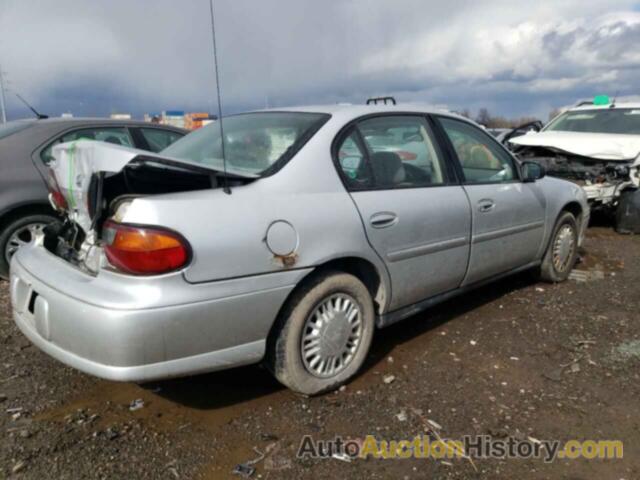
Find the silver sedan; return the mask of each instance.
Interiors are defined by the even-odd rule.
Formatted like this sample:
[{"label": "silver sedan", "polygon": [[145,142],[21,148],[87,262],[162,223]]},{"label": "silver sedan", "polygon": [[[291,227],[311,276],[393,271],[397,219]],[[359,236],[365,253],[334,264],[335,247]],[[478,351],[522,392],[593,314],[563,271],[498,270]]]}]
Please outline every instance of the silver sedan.
[{"label": "silver sedan", "polygon": [[113,380],[144,381],[217,370],[263,361],[282,384],[310,396],[333,389],[350,380],[361,368],[377,330],[407,318],[435,304],[493,280],[527,269],[535,269],[543,281],[564,281],[572,269],[590,215],[584,192],[572,183],[544,176],[544,170],[535,163],[518,164],[507,150],[476,124],[450,113],[406,105],[312,107],[248,113],[225,118],[183,138],[159,154],[81,140],[56,146],[49,179],[52,204],[67,217],[65,222],[47,227],[34,244],[19,251],[11,261],[11,295],[15,321],[27,337],[48,354],[82,371]]}]

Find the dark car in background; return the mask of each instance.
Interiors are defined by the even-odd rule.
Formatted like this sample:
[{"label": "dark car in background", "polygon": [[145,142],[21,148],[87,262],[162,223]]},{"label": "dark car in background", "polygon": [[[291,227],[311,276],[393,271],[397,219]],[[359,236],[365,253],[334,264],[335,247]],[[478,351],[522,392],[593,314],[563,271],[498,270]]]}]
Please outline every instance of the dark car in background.
[{"label": "dark car in background", "polygon": [[189,132],[172,126],[124,120],[102,119],[52,118],[46,119],[13,121],[0,125],[0,278],[8,278],[10,257],[23,245],[30,243],[34,237],[34,233],[57,217],[48,200],[47,177],[47,165],[51,160],[51,148],[56,144],[81,139],[90,139],[155,152],[159,152]]}]

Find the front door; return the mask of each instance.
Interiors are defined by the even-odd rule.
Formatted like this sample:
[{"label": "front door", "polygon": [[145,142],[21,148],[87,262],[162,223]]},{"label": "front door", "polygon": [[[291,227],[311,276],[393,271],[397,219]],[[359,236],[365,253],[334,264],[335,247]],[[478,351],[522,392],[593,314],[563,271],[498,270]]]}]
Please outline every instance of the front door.
[{"label": "front door", "polygon": [[544,236],[546,201],[538,185],[521,181],[514,160],[508,152],[491,137],[480,129],[466,122],[440,116],[439,122],[451,143],[464,179],[464,189],[468,196],[472,211],[472,231],[471,252],[468,271],[463,284],[468,285],[528,264],[535,260]]},{"label": "front door", "polygon": [[337,149],[337,155],[345,182],[360,213],[369,242],[386,264],[392,281],[390,311],[419,302],[424,299],[458,287],[465,276],[469,254],[471,215],[468,199],[462,187],[450,183],[442,157],[426,119],[416,115],[387,115],[362,120],[346,133]]}]

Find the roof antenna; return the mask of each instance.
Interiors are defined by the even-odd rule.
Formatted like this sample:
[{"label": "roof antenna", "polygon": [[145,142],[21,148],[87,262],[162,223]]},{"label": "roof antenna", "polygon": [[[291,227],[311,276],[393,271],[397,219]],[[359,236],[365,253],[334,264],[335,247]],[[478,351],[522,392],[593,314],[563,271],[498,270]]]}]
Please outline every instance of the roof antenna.
[{"label": "roof antenna", "polygon": [[20,100],[36,115],[38,119],[46,119],[50,117],[48,116],[40,113],[27,102],[20,94],[16,93],[15,94],[19,100]]},{"label": "roof antenna", "polygon": [[218,119],[221,141],[221,149],[223,164],[223,173],[224,177],[223,186],[223,191],[228,194],[232,194],[228,183],[226,163],[225,144],[223,125],[222,110],[220,86],[218,70],[217,53],[216,39],[214,15],[214,8],[213,4],[214,0],[210,0],[210,10],[212,33],[213,50],[216,85],[218,108]]},{"label": "roof antenna", "polygon": [[619,93],[619,89],[617,89],[613,99],[609,108],[615,108],[616,99],[617,99]]}]

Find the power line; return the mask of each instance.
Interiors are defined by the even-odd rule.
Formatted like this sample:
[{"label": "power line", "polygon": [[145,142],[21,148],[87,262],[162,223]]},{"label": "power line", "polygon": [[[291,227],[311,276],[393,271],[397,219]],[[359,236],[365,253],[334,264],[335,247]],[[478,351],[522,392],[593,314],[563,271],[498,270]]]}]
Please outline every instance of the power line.
[{"label": "power line", "polygon": [[7,123],[6,112],[5,90],[3,76],[2,67],[0,64],[0,118],[3,123]]}]

